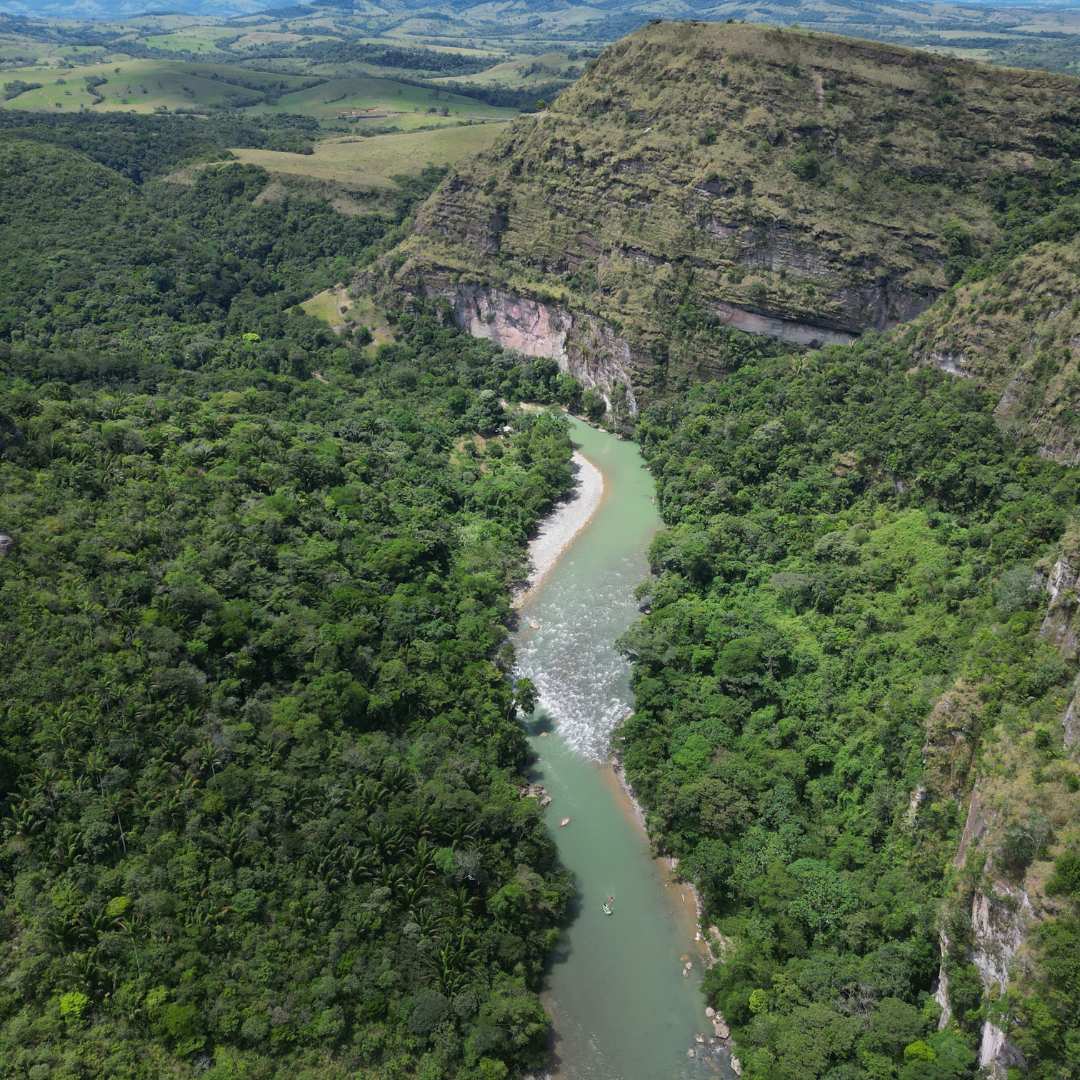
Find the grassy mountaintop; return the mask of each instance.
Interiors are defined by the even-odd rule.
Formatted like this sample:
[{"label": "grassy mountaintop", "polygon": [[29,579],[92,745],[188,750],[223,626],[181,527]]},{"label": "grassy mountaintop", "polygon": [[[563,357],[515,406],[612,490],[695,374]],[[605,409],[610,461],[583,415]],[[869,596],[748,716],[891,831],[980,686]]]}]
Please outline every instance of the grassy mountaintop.
[{"label": "grassy mountaintop", "polygon": [[665,23],[650,25],[610,48],[545,114],[518,119],[490,152],[460,167],[420,212],[417,232],[397,255],[397,282],[460,297],[463,288],[492,287],[597,318],[630,346],[637,386],[656,384],[675,371],[723,365],[722,328],[731,325],[801,344],[840,340],[909,319],[926,308],[958,277],[964,260],[993,247],[1002,233],[995,207],[1016,177],[1037,186],[1056,174],[1077,144],[1080,107],[1077,83],[1063,76],[1005,70],[870,42],[742,24]]}]

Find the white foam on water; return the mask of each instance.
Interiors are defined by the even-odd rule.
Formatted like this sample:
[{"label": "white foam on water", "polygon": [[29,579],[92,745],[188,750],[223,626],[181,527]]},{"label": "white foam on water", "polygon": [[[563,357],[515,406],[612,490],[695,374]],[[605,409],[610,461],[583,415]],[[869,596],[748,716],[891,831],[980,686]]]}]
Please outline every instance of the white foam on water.
[{"label": "white foam on water", "polygon": [[633,585],[640,574],[617,562],[582,587],[580,582],[551,581],[539,604],[529,610],[530,626],[520,634],[517,647],[517,672],[536,683],[541,708],[548,714],[567,743],[584,756],[599,761],[608,759],[612,733],[630,709],[629,664],[616,648],[615,640],[634,615]]}]

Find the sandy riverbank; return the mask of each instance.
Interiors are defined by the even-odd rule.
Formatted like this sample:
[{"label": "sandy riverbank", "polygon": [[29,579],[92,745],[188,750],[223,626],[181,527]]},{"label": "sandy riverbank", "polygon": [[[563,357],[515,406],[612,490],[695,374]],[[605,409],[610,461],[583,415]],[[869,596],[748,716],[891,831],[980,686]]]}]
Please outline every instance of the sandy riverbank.
[{"label": "sandy riverbank", "polygon": [[[655,859],[671,892],[671,908],[680,926],[685,940],[693,942],[693,948],[679,960],[691,959],[706,968],[718,962],[710,939],[702,933],[704,922],[704,905],[700,894],[694,885],[679,876],[675,858],[662,856]],[[600,766],[605,780],[627,817],[632,820],[641,833],[645,843],[651,845],[646,823],[645,813],[626,777],[620,761],[614,755],[610,761]],[[702,1031],[709,1035],[709,1028],[714,1028],[707,1045],[714,1055],[718,1047],[725,1054],[735,1075],[741,1075],[741,1067],[732,1054],[733,1048],[728,1026],[722,1014],[704,1017]]]},{"label": "sandy riverbank", "polygon": [[[671,907],[685,941],[694,943],[679,960],[691,960],[706,968],[717,962],[710,939],[702,933],[704,921],[704,904],[698,891],[691,883],[678,876],[677,861],[661,854],[656,860],[667,888],[671,890]],[[637,799],[618,758],[614,757],[601,767],[604,778],[626,816],[634,822],[646,843],[652,845],[645,822],[645,809]],[[722,1014],[702,1016],[702,1030],[708,1039],[706,1053],[721,1051],[726,1056],[729,1068],[738,1076],[742,1070],[738,1058],[733,1057],[730,1029]]]},{"label": "sandy riverbank", "polygon": [[[685,939],[694,944],[697,955],[694,959],[700,964],[711,962],[712,957],[707,944],[700,934],[701,913],[703,909],[701,899],[695,887],[690,883],[679,878],[675,860],[664,856],[654,859],[660,868],[667,887],[672,890],[672,907]],[[644,811],[633,792],[617,759],[613,758],[610,762],[600,766],[605,780],[627,817],[632,820],[640,832],[646,845],[651,843],[646,826]]]},{"label": "sandy riverbank", "polygon": [[573,460],[576,471],[576,482],[573,494],[542,521],[536,536],[529,543],[530,576],[527,585],[518,591],[514,598],[514,606],[520,608],[554,566],[575,537],[589,522],[603,501],[605,486],[603,472],[579,451],[574,451]]}]

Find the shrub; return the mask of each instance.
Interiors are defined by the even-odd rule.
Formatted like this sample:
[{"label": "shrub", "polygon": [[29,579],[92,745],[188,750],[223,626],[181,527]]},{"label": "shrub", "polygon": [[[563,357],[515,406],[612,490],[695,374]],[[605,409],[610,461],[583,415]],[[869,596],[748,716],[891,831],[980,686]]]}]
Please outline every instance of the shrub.
[{"label": "shrub", "polygon": [[790,169],[800,180],[811,181],[819,177],[821,170],[820,162],[816,154],[812,151],[805,151],[793,158],[790,164]]}]

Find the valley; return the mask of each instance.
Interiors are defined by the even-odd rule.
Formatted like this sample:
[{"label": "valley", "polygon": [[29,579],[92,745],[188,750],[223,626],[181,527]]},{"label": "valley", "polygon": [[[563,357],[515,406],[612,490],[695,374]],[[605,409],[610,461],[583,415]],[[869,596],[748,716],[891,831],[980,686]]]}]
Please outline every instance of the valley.
[{"label": "valley", "polygon": [[17,1],[0,23],[0,892],[0,1076],[338,1080],[699,1080],[1064,1080],[1080,1073],[1080,257],[1080,26],[1071,7],[696,4],[304,5],[278,9],[202,0],[173,15],[91,0],[75,13]]}]

